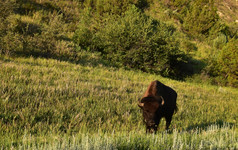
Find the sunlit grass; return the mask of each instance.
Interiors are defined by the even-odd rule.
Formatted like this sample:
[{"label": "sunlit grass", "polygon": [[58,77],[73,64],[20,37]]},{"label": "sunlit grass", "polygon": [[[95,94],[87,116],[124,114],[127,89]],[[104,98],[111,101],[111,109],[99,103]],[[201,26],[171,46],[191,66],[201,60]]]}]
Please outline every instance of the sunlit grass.
[{"label": "sunlit grass", "polygon": [[[237,148],[238,138],[237,132],[238,106],[237,100],[238,94],[238,89],[189,83],[169,79],[156,75],[116,68],[100,60],[99,55],[87,53],[82,55],[82,59],[75,63],[50,59],[32,58],[14,58],[0,57],[0,147],[20,147],[24,149],[88,149],[110,149],[165,149],[222,148]],[[159,127],[159,133],[156,135],[145,135],[145,128],[142,121],[142,116],[137,104],[137,100],[142,96],[148,85],[152,80],[159,80],[177,91],[178,95],[177,101],[179,110],[173,117],[170,134],[165,132],[165,122],[163,119]]]},{"label": "sunlit grass", "polygon": [[[63,136],[56,136],[52,135],[43,137],[36,137],[29,135],[25,134],[17,147],[21,149],[75,149],[90,150],[92,149],[97,150],[106,149],[104,150],[115,149],[174,149],[174,150],[181,149],[236,149],[238,146],[238,140],[235,130],[228,124],[221,125],[213,124],[202,130],[199,128],[190,131],[186,131],[180,132],[175,129],[171,132],[161,132],[155,135],[153,134],[145,134],[142,132],[137,132],[133,131],[128,133],[124,132],[118,132],[106,133],[98,132],[90,134],[88,133],[79,133],[72,136],[65,135]],[[13,148],[17,148],[12,143],[9,147],[15,149]]]}]

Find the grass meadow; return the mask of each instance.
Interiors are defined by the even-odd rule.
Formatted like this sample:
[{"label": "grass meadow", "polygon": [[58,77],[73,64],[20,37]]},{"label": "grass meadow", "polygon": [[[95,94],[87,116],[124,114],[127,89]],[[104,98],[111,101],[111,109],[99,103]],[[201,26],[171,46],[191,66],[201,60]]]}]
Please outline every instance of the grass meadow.
[{"label": "grass meadow", "polygon": [[[0,59],[0,149],[115,149],[238,149],[238,90],[234,88],[221,87],[173,80],[156,75],[133,70],[129,70],[115,67],[109,63],[100,59],[99,55],[92,53],[82,53],[80,58],[77,62],[63,61],[53,59],[35,58],[12,58],[1,56]],[[179,110],[174,116],[169,131],[165,131],[165,121],[162,120],[159,127],[159,131],[156,135],[152,134],[145,134],[145,127],[142,120],[142,115],[136,101],[142,96],[150,82],[154,80],[158,80],[171,87],[177,91],[178,97],[177,101]]]}]

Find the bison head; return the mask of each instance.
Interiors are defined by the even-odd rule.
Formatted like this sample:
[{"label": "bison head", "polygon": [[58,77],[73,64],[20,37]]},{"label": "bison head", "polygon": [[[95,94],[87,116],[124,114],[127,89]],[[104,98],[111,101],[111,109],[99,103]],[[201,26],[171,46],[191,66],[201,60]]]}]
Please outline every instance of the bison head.
[{"label": "bison head", "polygon": [[138,106],[142,109],[143,113],[144,121],[146,125],[146,132],[152,133],[156,133],[157,129],[157,126],[159,122],[159,119],[156,112],[158,111],[159,107],[161,107],[164,103],[164,99],[161,97],[157,98],[153,97],[143,97],[139,102]]}]

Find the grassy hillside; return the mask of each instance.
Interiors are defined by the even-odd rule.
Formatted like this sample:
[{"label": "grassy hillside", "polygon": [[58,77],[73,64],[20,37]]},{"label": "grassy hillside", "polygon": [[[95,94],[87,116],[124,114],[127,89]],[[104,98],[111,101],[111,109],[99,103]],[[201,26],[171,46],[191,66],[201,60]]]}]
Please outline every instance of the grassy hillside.
[{"label": "grassy hillside", "polygon": [[[238,43],[237,2],[233,0],[196,0],[192,1],[180,0],[164,0],[160,1],[152,0],[59,0],[0,0],[0,9],[0,149],[238,149],[238,105],[237,101],[238,89],[232,87],[238,87]],[[161,120],[157,135],[145,135],[145,127],[142,120],[142,114],[136,102],[143,94],[152,80],[158,80],[174,89],[178,94],[178,112],[172,117],[171,130],[165,131],[165,121]]]},{"label": "grassy hillside", "polygon": [[[238,138],[237,134],[238,106],[237,99],[238,93],[237,89],[182,82],[169,79],[156,75],[135,71],[116,68],[108,65],[95,53],[83,53],[77,63],[51,59],[33,58],[16,58],[0,57],[0,76],[1,80],[0,89],[0,148],[6,148],[7,147],[29,149],[35,148],[40,149],[57,149],[62,148],[69,149],[99,149],[103,148],[108,149],[164,149],[223,148],[238,148]],[[164,132],[165,126],[164,119],[160,124],[158,135],[145,135],[145,128],[142,121],[142,115],[137,105],[137,101],[143,94],[150,82],[156,79],[173,88],[178,92],[178,105],[179,111],[173,116],[170,133]]]}]

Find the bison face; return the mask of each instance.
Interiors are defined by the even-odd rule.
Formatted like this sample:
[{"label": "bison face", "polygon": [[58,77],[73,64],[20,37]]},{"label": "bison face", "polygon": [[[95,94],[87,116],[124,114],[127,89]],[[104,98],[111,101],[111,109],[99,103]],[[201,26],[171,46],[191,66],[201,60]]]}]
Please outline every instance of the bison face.
[{"label": "bison face", "polygon": [[152,112],[151,109],[146,108],[144,109],[143,110],[143,115],[144,121],[146,125],[146,132],[147,132],[151,133],[156,132],[157,128],[156,123],[155,117],[156,119],[156,114],[153,110]]},{"label": "bison face", "polygon": [[147,97],[143,98],[139,103],[138,106],[142,109],[143,113],[144,121],[146,125],[146,132],[152,133],[156,132],[158,123],[158,118],[157,120],[156,112],[159,108],[159,107],[163,105],[163,99],[158,99],[160,100],[153,98],[155,97]]}]

